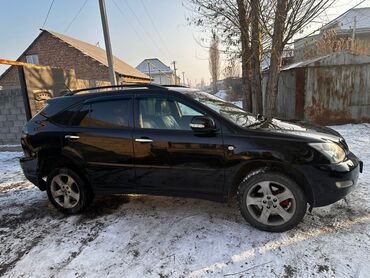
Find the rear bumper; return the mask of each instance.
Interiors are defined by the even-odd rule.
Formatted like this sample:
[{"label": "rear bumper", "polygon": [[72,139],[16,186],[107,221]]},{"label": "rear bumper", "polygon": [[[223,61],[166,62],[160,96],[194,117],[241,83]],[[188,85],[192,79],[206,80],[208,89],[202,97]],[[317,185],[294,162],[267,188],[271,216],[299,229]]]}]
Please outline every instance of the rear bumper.
[{"label": "rear bumper", "polygon": [[46,188],[46,184],[44,180],[40,177],[39,172],[39,165],[38,158],[36,157],[21,157],[20,160],[20,164],[24,174],[27,179],[32,183],[37,186],[40,190],[44,191]]},{"label": "rear bumper", "polygon": [[350,153],[345,161],[338,164],[328,165],[308,166],[308,168],[304,170],[313,190],[314,200],[313,206],[318,207],[328,205],[334,203],[348,195],[356,186],[360,172],[362,172],[363,164],[354,154]]}]

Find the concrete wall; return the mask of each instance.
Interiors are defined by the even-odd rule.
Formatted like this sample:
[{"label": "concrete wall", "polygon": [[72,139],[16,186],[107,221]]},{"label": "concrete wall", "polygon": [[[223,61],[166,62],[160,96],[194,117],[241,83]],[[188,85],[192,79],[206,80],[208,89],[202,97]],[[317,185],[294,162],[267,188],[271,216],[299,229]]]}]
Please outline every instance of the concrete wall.
[{"label": "concrete wall", "polygon": [[26,122],[26,117],[22,95],[20,89],[12,89],[8,90],[0,90],[0,145],[9,144],[20,144],[20,140],[21,132],[22,128]]}]

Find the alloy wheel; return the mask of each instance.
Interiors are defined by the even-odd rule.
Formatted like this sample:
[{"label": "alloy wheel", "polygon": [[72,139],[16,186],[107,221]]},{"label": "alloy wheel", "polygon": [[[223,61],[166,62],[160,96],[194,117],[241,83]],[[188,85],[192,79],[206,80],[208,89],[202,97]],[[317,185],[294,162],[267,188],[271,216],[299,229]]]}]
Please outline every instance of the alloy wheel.
[{"label": "alloy wheel", "polygon": [[246,205],[249,212],[255,220],[265,225],[275,226],[284,224],[291,220],[296,210],[296,200],[292,192],[283,184],[271,181],[263,181],[257,183],[251,187],[247,194],[246,201]]},{"label": "alloy wheel", "polygon": [[70,175],[66,174],[58,174],[52,179],[51,184],[51,188],[50,186],[52,196],[56,203],[62,207],[67,209],[75,207],[79,202],[81,196],[79,188],[76,182]]}]

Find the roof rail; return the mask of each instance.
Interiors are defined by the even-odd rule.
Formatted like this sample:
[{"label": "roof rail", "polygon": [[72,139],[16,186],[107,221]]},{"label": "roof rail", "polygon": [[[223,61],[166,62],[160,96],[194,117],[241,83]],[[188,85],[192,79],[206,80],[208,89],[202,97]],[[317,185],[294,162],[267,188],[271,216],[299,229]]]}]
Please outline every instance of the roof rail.
[{"label": "roof rail", "polygon": [[137,83],[133,83],[131,84],[113,85],[109,86],[89,87],[90,88],[79,89],[71,91],[67,91],[66,96],[70,96],[79,93],[79,92],[97,90],[101,89],[120,88],[138,88],[142,87],[150,89],[154,89],[169,90],[165,87],[160,85],[153,84]]},{"label": "roof rail", "polygon": [[183,85],[161,85],[161,86],[166,88],[170,87],[183,88],[190,88],[190,87]]}]

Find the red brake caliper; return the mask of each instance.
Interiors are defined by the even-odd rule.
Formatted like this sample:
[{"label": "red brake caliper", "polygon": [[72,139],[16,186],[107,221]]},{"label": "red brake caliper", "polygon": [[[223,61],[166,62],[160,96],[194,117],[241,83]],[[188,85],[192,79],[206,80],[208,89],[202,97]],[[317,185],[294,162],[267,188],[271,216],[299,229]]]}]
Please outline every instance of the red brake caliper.
[{"label": "red brake caliper", "polygon": [[288,200],[283,200],[281,203],[280,201],[280,205],[285,208],[289,206],[289,200],[287,199]]}]

